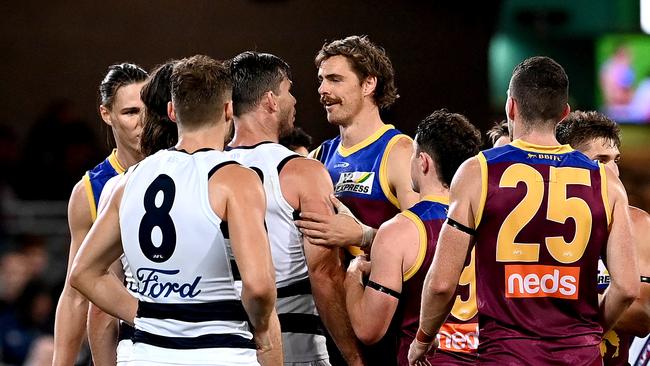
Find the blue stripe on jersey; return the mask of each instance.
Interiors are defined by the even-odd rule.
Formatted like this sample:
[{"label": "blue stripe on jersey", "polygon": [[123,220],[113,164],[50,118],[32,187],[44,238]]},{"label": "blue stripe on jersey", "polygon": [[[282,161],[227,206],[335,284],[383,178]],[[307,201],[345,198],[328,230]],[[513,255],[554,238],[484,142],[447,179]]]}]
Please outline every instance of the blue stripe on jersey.
[{"label": "blue stripe on jersey", "polygon": [[142,318],[165,319],[171,319],[180,321],[191,322],[218,321],[247,321],[249,320],[242,303],[240,300],[224,300],[222,301],[200,303],[155,303],[140,301],[138,303],[137,317]]},{"label": "blue stripe on jersey", "polygon": [[234,348],[257,349],[255,344],[252,340],[237,335],[227,334],[207,334],[195,337],[169,337],[157,335],[136,329],[133,338],[133,343],[143,343],[159,347],[171,349],[191,349],[214,348]]},{"label": "blue stripe on jersey", "polygon": [[438,202],[425,199],[417,203],[412,207],[407,209],[417,216],[425,223],[432,220],[443,220],[447,218],[448,205]]},{"label": "blue stripe on jersey", "polygon": [[95,204],[95,210],[99,202],[100,196],[107,181],[111,178],[119,174],[110,162],[109,157],[89,171],[88,172],[89,179],[91,186]]},{"label": "blue stripe on jersey", "polygon": [[520,161],[532,165],[540,164],[541,165],[547,165],[559,167],[565,166],[578,167],[593,170],[599,169],[598,164],[590,159],[582,153],[576,150],[558,154],[538,152],[539,151],[530,151],[510,145],[506,145],[500,147],[489,149],[482,152],[489,164],[505,162]]},{"label": "blue stripe on jersey", "polygon": [[[348,155],[342,155],[339,150],[341,140],[340,136],[322,143],[318,159],[326,166],[331,178],[338,196],[352,196],[365,199],[382,200],[389,201],[382,190],[380,179],[380,167],[388,142],[394,137],[403,133],[389,125],[383,134],[366,146]],[[342,181],[341,174],[346,174]],[[372,176],[372,181],[366,180]]]}]

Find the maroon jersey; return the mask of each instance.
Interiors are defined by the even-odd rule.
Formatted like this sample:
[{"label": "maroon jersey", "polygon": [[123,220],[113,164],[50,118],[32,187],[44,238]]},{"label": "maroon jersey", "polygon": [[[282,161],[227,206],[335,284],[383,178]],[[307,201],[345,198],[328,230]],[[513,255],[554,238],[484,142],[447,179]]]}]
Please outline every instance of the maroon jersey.
[{"label": "maroon jersey", "polygon": [[566,364],[577,365],[601,363],[599,347],[602,329],[598,323],[598,298],[597,286],[598,258],[605,250],[611,213],[607,201],[607,190],[604,166],[588,159],[585,155],[567,146],[537,146],[516,139],[512,144],[479,153],[483,184],[480,207],[477,213],[476,257],[477,290],[480,319],[479,359],[483,363],[506,364],[523,360],[528,364]]},{"label": "maroon jersey", "polygon": [[[437,242],[441,227],[447,215],[448,207],[448,199],[444,197],[437,197],[431,196],[424,199],[405,212],[400,213],[412,221],[418,229],[420,243],[418,255],[414,264],[403,276],[402,292],[395,320],[400,321],[400,327],[398,357],[398,364],[408,366],[408,351],[418,329],[421,303],[421,294],[425,278],[433,259]],[[467,257],[466,266],[461,275],[454,305],[450,315],[438,334],[439,348],[434,355],[429,356],[428,360],[433,364],[448,365],[472,365],[476,363],[476,355],[478,343],[478,322],[475,286],[474,258],[473,253]]]}]

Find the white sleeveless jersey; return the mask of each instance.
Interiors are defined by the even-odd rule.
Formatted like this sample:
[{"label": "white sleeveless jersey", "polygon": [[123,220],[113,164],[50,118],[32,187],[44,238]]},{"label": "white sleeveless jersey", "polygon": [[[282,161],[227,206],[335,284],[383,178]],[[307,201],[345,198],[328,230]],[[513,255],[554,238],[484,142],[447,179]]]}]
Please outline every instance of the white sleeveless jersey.
[{"label": "white sleeveless jersey", "polygon": [[208,179],[220,167],[233,163],[221,152],[206,149],[190,154],[183,151],[163,150],[147,158],[129,170],[119,212],[122,240],[125,256],[133,276],[133,282],[127,285],[140,301],[135,323],[131,361],[145,361],[163,364],[256,364],[256,352],[239,292],[235,288],[235,283],[230,263],[230,256],[221,228],[222,221],[210,207],[208,195]]},{"label": "white sleeveless jersey", "polygon": [[256,171],[262,179],[267,199],[267,210],[265,218],[275,271],[278,295],[276,307],[282,330],[285,363],[300,363],[328,359],[323,327],[314,303],[302,241],[302,236],[294,223],[297,213],[285,199],[281,190],[279,176],[280,171],[289,160],[302,157],[283,146],[272,142],[264,142],[248,147],[227,148],[226,152],[230,158]]}]

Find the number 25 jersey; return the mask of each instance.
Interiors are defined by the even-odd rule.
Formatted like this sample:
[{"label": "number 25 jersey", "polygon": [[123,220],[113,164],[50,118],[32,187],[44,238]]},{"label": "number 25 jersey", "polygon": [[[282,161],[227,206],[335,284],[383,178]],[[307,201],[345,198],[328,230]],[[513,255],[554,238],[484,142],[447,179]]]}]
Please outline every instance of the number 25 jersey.
[{"label": "number 25 jersey", "polygon": [[[504,339],[537,340],[563,340],[563,346],[593,346],[599,343],[602,330],[598,322],[598,298],[596,278],[598,271],[598,258],[606,247],[610,219],[605,168],[568,146],[540,146],[517,140],[508,145],[484,151],[478,155],[482,176],[481,202],[476,217],[476,260],[477,290],[481,326],[480,333],[479,354],[493,343],[502,343]],[[532,349],[509,349],[508,352],[534,357]]]}]

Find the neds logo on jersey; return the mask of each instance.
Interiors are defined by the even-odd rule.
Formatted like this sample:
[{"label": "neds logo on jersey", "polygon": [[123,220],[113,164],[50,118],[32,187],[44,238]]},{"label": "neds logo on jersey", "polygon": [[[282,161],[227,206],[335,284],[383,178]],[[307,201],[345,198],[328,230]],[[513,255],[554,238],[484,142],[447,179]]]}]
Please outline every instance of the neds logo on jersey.
[{"label": "neds logo on jersey", "polygon": [[543,265],[505,265],[506,298],[521,298],[550,297],[564,299],[578,299],[578,292],[580,267],[562,267]]},{"label": "neds logo on jersey", "polygon": [[335,188],[335,193],[348,192],[352,192],[371,195],[374,179],[374,172],[346,172],[341,174]]},{"label": "neds logo on jersey", "polygon": [[456,324],[452,323],[444,323],[437,335],[440,349],[455,352],[473,353],[477,351],[479,331],[478,323],[460,323]]}]

